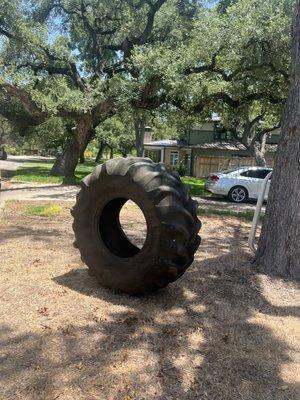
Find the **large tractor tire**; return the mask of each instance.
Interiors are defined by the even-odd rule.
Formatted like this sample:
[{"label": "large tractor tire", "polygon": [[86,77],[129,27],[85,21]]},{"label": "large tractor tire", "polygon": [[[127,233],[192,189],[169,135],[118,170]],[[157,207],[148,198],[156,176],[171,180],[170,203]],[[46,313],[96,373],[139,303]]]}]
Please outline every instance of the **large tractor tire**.
[{"label": "large tractor tire", "polygon": [[[191,199],[187,187],[182,184],[178,174],[167,170],[163,163],[157,164],[147,158],[130,158],[114,159],[96,167],[92,173],[83,179],[72,214],[74,218],[73,227],[76,239],[73,245],[80,250],[82,261],[88,266],[91,275],[96,277],[100,284],[115,290],[133,294],[149,293],[166,286],[180,277],[192,263],[194,259],[194,254],[200,243],[200,238],[198,234],[201,224],[197,217],[197,202]],[[138,205],[144,214],[147,226],[147,234],[144,246],[140,249],[131,243],[122,229],[119,218],[120,210],[127,200],[132,200]]]}]

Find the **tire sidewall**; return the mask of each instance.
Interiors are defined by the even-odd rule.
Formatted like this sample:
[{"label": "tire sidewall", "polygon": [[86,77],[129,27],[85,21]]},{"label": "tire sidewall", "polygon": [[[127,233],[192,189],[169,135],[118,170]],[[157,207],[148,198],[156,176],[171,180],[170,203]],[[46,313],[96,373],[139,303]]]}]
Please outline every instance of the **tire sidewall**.
[{"label": "tire sidewall", "polygon": [[[88,188],[87,192],[87,196],[84,196],[84,203],[80,204],[81,212],[77,222],[80,226],[80,229],[76,229],[77,242],[84,244],[81,246],[81,253],[85,263],[93,270],[99,281],[106,286],[114,286],[126,291],[128,284],[132,286],[132,282],[138,277],[138,285],[141,287],[145,275],[148,271],[149,265],[157,263],[159,257],[161,236],[160,222],[155,206],[144,190],[128,176],[101,176],[97,183]],[[134,202],[139,206],[143,213],[147,224],[147,233],[145,243],[139,252],[132,257],[125,258],[117,256],[108,249],[102,240],[99,229],[99,219],[102,211],[107,204],[112,200],[118,198],[125,198]],[[102,190],[102,186],[105,187],[105,194]],[[125,268],[126,274],[123,273]]]}]

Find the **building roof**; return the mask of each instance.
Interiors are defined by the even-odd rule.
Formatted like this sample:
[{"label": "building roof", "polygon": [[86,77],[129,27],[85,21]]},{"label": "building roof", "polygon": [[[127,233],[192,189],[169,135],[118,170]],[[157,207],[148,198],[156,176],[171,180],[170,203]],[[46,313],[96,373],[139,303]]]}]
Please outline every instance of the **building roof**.
[{"label": "building roof", "polygon": [[234,143],[224,142],[218,142],[206,143],[194,145],[185,145],[181,143],[180,143],[176,140],[166,139],[162,139],[164,140],[159,140],[146,143],[143,144],[146,146],[167,147],[180,147],[195,148],[206,149],[227,150],[246,150],[245,146],[238,142]]},{"label": "building roof", "polygon": [[144,144],[144,145],[149,146],[168,147],[177,147],[178,145],[178,144],[177,140],[165,139],[161,140],[153,141],[145,143]]},{"label": "building roof", "polygon": [[242,144],[238,142],[226,142],[216,141],[218,142],[205,143],[197,145],[191,147],[203,149],[222,150],[236,151],[237,150],[246,150],[246,147]]},{"label": "building roof", "polygon": [[[166,139],[154,141],[148,142],[143,144],[146,146],[161,147],[178,147],[193,148],[207,150],[216,150],[239,151],[247,151],[246,147],[241,143],[236,141],[237,142],[225,142],[219,141],[200,144],[194,145],[185,145],[180,143],[176,140]],[[278,145],[266,145],[266,152],[275,152]]]}]

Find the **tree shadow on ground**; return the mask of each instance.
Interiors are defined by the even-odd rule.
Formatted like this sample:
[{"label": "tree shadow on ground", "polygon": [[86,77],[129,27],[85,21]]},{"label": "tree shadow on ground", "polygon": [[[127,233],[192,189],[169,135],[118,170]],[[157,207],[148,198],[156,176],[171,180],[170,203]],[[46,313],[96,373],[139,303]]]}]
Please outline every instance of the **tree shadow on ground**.
[{"label": "tree shadow on ground", "polygon": [[17,187],[13,187],[9,186],[2,189],[1,188],[1,192],[5,192],[24,191],[34,191],[38,190],[59,189],[64,185],[60,184],[50,184],[52,185],[40,183],[33,186],[22,186],[21,187],[22,183],[17,183]]},{"label": "tree shadow on ground", "polygon": [[45,227],[39,229],[35,228],[33,229],[27,226],[12,225],[5,227],[1,227],[0,238],[0,245],[10,240],[17,239],[22,239],[22,237],[26,237],[26,238],[30,237],[32,241],[37,242],[44,242],[49,243],[53,239],[62,236],[62,232],[57,229],[50,228],[46,232]]},{"label": "tree shadow on ground", "polygon": [[21,384],[23,398],[27,398],[24,393],[32,399],[64,398],[64,387],[72,388],[73,398],[96,399],[196,399],[225,400],[240,399],[253,400],[296,399],[299,388],[296,384],[283,381],[281,368],[291,362],[289,345],[274,335],[274,330],[262,325],[256,316],[300,316],[297,307],[278,307],[269,303],[262,294],[258,278],[249,266],[249,255],[237,250],[230,253],[199,262],[178,282],[155,294],[138,298],[117,294],[98,286],[94,278],[90,277],[85,268],[78,269],[53,279],[57,284],[69,288],[83,296],[93,296],[111,307],[111,315],[102,319],[91,309],[90,321],[63,327],[55,331],[45,328],[44,333],[23,336],[11,331],[7,326],[2,328],[1,348],[5,348],[5,354],[0,367],[2,379],[13,376],[16,384],[7,388],[6,395],[11,396]]}]

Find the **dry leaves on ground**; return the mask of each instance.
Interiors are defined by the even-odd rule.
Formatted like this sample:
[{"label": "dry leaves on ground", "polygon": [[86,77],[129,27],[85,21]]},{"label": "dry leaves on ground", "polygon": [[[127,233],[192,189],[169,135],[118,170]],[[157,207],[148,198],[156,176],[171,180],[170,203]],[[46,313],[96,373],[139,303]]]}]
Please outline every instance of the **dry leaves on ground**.
[{"label": "dry leaves on ground", "polygon": [[[154,295],[136,298],[114,293],[98,286],[94,278],[90,277],[77,252],[72,246],[73,237],[68,206],[63,204],[63,211],[59,215],[48,218],[24,215],[25,203],[10,203],[1,215],[0,228],[0,255],[1,259],[0,298],[1,345],[0,350],[0,399],[59,399],[136,400],[179,399],[239,400],[291,400],[299,398],[299,304],[299,287],[294,283],[259,275],[253,271],[246,242],[250,224],[238,219],[221,217],[204,217],[202,232],[203,242],[196,255],[195,262],[180,280]],[[124,216],[129,230],[140,241],[145,231],[135,206],[127,205]]]}]

